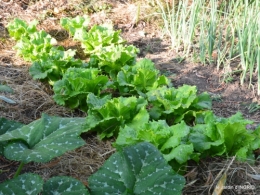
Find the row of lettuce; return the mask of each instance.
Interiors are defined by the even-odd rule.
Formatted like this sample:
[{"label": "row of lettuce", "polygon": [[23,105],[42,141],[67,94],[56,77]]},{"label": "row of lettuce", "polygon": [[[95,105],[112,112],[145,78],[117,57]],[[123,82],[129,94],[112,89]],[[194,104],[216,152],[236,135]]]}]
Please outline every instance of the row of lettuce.
[{"label": "row of lettuce", "polygon": [[[44,31],[38,31],[36,27],[37,22],[33,22],[29,25],[22,20],[16,19],[9,23],[8,30],[10,34],[17,42],[15,48],[20,56],[32,63],[29,71],[33,78],[49,82],[53,87],[54,94],[53,98],[59,104],[75,109],[80,109],[88,114],[80,128],[75,135],[92,131],[97,132],[101,139],[115,137],[116,141],[112,144],[120,151],[125,151],[125,148],[132,147],[141,142],[149,143],[156,147],[173,169],[177,171],[190,160],[194,160],[198,162],[200,158],[219,155],[237,156],[238,159],[243,160],[249,159],[254,160],[254,150],[260,148],[260,128],[246,129],[253,121],[245,120],[240,113],[227,118],[222,118],[214,115],[211,109],[211,99],[207,93],[198,94],[195,86],[184,85],[178,88],[172,87],[170,80],[159,72],[152,61],[148,59],[137,60],[138,49],[131,45],[127,45],[120,35],[120,31],[114,31],[111,25],[95,25],[89,28],[89,17],[78,17],[61,19],[61,26],[67,30],[75,41],[80,42],[88,59],[87,62],[75,58],[75,50],[66,50],[62,47],[57,45],[57,41]],[[69,144],[68,137],[64,136],[64,143],[75,146],[73,148],[53,150],[55,139],[46,137],[46,143],[33,145],[28,144],[29,140],[25,137],[36,126],[32,125],[20,138],[27,143],[26,147],[33,148],[39,145],[47,150],[47,154],[51,153],[60,155],[66,151],[80,146],[74,143]],[[4,145],[3,154],[7,155],[9,159],[21,161],[25,163],[36,160],[11,157],[15,152],[8,151]],[[14,139],[13,135],[6,132],[1,134],[0,141],[5,143]],[[50,123],[41,128],[48,128]],[[21,151],[20,142],[17,146]],[[61,136],[63,130],[56,136]],[[32,153],[36,155],[42,156],[38,153]],[[28,153],[24,157],[28,158]],[[161,187],[165,185],[155,185]],[[139,154],[135,157],[140,158]]]}]

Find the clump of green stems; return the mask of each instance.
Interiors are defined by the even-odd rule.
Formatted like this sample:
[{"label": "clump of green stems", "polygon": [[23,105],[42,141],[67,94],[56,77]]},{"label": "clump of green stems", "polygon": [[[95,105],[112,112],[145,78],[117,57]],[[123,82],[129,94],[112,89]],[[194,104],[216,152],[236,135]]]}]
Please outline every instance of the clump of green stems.
[{"label": "clump of green stems", "polygon": [[217,0],[192,0],[194,1],[186,0],[180,1],[174,0],[170,1],[156,0],[159,9],[164,22],[165,33],[170,37],[172,48],[181,53],[184,57],[195,56],[204,64],[211,63],[215,63],[218,69],[223,68],[225,73],[240,70],[241,72],[240,82],[242,86],[248,78],[249,82],[248,86],[253,88],[254,84],[252,78],[254,74],[257,75],[258,80],[257,85],[258,95],[260,95],[260,75],[259,71],[260,63],[260,14],[259,10],[260,6],[260,0],[242,0],[238,1],[234,0],[227,1]]}]

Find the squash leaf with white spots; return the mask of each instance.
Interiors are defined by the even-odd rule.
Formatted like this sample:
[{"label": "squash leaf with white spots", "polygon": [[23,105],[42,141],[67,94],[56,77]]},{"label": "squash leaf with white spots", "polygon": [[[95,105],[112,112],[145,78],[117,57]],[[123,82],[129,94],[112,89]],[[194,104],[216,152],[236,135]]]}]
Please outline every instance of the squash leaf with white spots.
[{"label": "squash leaf with white spots", "polygon": [[43,114],[41,119],[39,119],[27,125],[25,125],[12,131],[6,133],[0,136],[0,143],[8,141],[10,142],[5,146],[4,153],[5,157],[11,160],[22,161],[23,163],[27,163],[32,161],[37,162],[47,162],[56,157],[61,155],[70,150],[75,149],[85,144],[84,140],[79,137],[82,130],[85,119],[83,118],[63,118],[50,116]]},{"label": "squash leaf with white spots", "polygon": [[129,146],[111,156],[97,172],[88,179],[92,195],[102,195],[111,194],[115,195],[119,194],[138,195],[176,195],[181,194],[181,191],[185,183],[184,177],[175,173],[165,160],[160,152],[151,143],[144,142]]},{"label": "squash leaf with white spots", "polygon": [[59,176],[49,179],[43,186],[43,191],[42,195],[52,195],[56,194],[69,195],[89,195],[89,192],[83,183],[82,183],[78,180],[71,177],[63,176]]},{"label": "squash leaf with white spots", "polygon": [[[6,118],[0,118],[0,136],[6,133],[7,132],[13,131],[14,130],[23,126],[23,124],[15,121],[4,119]],[[4,147],[8,142],[6,141],[4,142],[0,142],[0,155],[3,155]]]},{"label": "squash leaf with white spots", "polygon": [[43,183],[44,183],[43,179],[39,176],[35,174],[28,173],[19,176],[16,178],[9,180],[6,181],[0,184],[0,195],[10,195],[14,194],[31,195],[38,195],[40,192],[42,188]]}]

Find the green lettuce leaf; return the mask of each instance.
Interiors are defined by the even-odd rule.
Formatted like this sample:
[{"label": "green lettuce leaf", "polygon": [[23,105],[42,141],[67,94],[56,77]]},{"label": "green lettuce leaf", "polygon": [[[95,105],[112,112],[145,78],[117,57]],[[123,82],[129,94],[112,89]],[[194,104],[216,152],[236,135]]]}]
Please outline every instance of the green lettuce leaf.
[{"label": "green lettuce leaf", "polygon": [[152,118],[156,120],[161,119],[167,119],[167,122],[175,124],[179,122],[184,119],[185,113],[193,111],[198,111],[211,108],[211,101],[210,97],[206,94],[201,95],[197,95],[197,91],[196,86],[183,85],[177,89],[173,87],[168,88],[164,86],[150,91],[146,94],[147,96],[150,107],[149,108],[149,112]]},{"label": "green lettuce leaf", "polygon": [[[101,106],[102,101],[90,100],[94,97],[91,95],[88,96],[88,101],[93,103],[88,111],[88,115],[86,119],[85,131],[93,130],[98,132],[98,133],[101,138],[110,137],[118,134],[119,128],[127,124],[127,125],[132,127],[136,127],[143,123],[148,122],[149,118],[149,114],[146,110],[147,103],[145,99],[140,97],[139,98],[133,97],[123,98],[125,97],[114,98],[105,102],[105,100]],[[96,101],[97,105],[93,105]]]},{"label": "green lettuce leaf", "polygon": [[245,160],[252,155],[253,149],[252,149],[254,142],[256,138],[254,134],[245,128],[248,124],[252,124],[252,121],[244,119],[241,113],[238,113],[228,118],[224,118],[215,116],[211,111],[202,113],[204,114],[198,118],[200,118],[198,122],[191,130],[189,138],[190,142],[194,144],[194,149],[202,154],[202,157],[206,156],[225,155],[232,156],[236,155],[240,160]]},{"label": "green lettuce leaf", "polygon": [[90,92],[98,96],[100,95],[101,91],[107,88],[108,82],[109,80],[107,76],[101,75],[101,70],[94,68],[69,68],[65,73],[62,79],[54,83],[54,99],[58,104],[67,106],[73,109],[78,108],[86,112],[87,112],[88,108],[87,103],[87,96]]},{"label": "green lettuce leaf", "polygon": [[84,38],[80,40],[84,49],[84,52],[89,55],[90,54],[95,54],[100,52],[103,48],[108,46],[115,45],[123,44],[125,41],[121,38],[120,34],[120,30],[116,31],[113,30],[113,26],[109,24],[105,24],[102,26],[94,25],[88,32]]},{"label": "green lettuce leaf", "polygon": [[22,56],[26,61],[37,61],[43,57],[41,56],[43,56],[50,52],[50,51],[53,46],[53,45],[57,43],[57,41],[44,31],[38,31],[31,34],[30,33],[28,37],[26,36],[22,36],[22,37],[13,48],[17,50],[17,54]]},{"label": "green lettuce leaf", "polygon": [[86,38],[87,28],[89,24],[90,20],[91,19],[87,16],[85,15],[83,16],[77,16],[74,18],[61,18],[60,23],[62,27],[68,31],[73,37],[74,35],[74,39],[77,40],[81,41],[85,39]]},{"label": "green lettuce leaf", "polygon": [[82,61],[78,59],[74,59],[75,52],[74,50],[70,50],[64,51],[64,48],[60,47],[53,47],[49,52],[49,53],[44,54],[40,59],[34,62],[33,63],[30,67],[29,72],[33,79],[47,80],[52,86],[56,81],[60,80],[67,70],[68,68],[73,67],[82,67],[87,65],[82,62]]},{"label": "green lettuce leaf", "polygon": [[14,20],[8,23],[7,28],[10,36],[16,40],[17,41],[23,38],[24,37],[29,38],[30,34],[32,34],[36,32],[37,31],[36,26],[38,23],[39,22],[35,20],[30,23],[29,25],[24,21],[20,19],[16,18]]},{"label": "green lettuce leaf", "polygon": [[117,76],[117,80],[118,88],[121,94],[128,93],[135,94],[139,94],[141,95],[153,89],[157,89],[159,87],[164,86],[168,86],[170,85],[170,81],[164,76],[159,76],[159,70],[156,69],[153,62],[151,60],[147,59],[142,59],[132,66],[124,66],[118,74]]},{"label": "green lettuce leaf", "polygon": [[115,80],[116,80],[116,76],[123,66],[127,65],[131,66],[135,64],[136,58],[139,51],[137,48],[131,45],[130,46],[116,45],[111,45],[106,47],[102,47],[100,51],[95,53],[90,56],[89,66],[93,67],[97,67],[103,70],[108,74],[111,75],[109,76]]},{"label": "green lettuce leaf", "polygon": [[191,154],[195,152],[192,144],[188,142],[187,138],[190,132],[190,129],[183,121],[179,124],[174,125],[169,127],[165,120],[160,120],[158,121],[150,121],[147,123],[134,128],[127,126],[121,128],[117,139],[113,146],[119,149],[128,145],[134,144],[136,143],[145,141],[150,143],[157,147],[162,153],[167,161],[174,161],[180,164],[186,163],[188,160],[192,159]]}]

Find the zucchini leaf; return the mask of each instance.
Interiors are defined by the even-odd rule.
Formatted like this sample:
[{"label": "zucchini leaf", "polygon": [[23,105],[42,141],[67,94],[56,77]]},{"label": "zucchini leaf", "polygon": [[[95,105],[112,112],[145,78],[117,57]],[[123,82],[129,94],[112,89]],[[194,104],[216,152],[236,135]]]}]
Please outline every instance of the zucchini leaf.
[{"label": "zucchini leaf", "polygon": [[[8,132],[10,132],[18,128],[21,128],[24,124],[14,121],[5,119],[6,118],[0,118],[0,136]],[[0,155],[4,155],[4,148],[7,144],[9,142],[5,141],[4,142],[0,142]]]},{"label": "zucchini leaf", "polygon": [[97,172],[89,178],[89,186],[91,190],[91,194],[96,195],[114,194],[149,195],[158,194],[171,195],[173,194],[180,195],[185,183],[184,177],[176,174],[163,158],[162,154],[151,144],[145,142],[124,148],[122,151],[117,152],[111,156]]},{"label": "zucchini leaf", "polygon": [[30,173],[25,173],[27,174],[20,175],[16,178],[9,180],[6,181],[0,184],[0,194],[3,195],[19,194],[30,195],[37,195],[41,192],[42,188],[44,182],[42,178],[38,175]]},{"label": "zucchini leaf", "polygon": [[0,194],[3,195],[15,194],[36,195],[40,194],[45,195],[52,195],[56,194],[69,195],[87,195],[91,194],[89,192],[84,185],[84,184],[79,181],[75,179],[70,177],[62,176],[53,177],[44,183],[43,179],[38,175],[30,173],[27,173],[20,175],[16,178],[6,181],[0,184]]},{"label": "zucchini leaf", "polygon": [[4,153],[5,157],[11,160],[22,161],[23,163],[27,163],[32,161],[37,162],[47,162],[56,157],[61,155],[70,150],[72,150],[84,145],[85,142],[79,136],[82,130],[82,126],[85,120],[84,118],[67,118],[53,117],[43,114],[41,119],[36,120],[29,124],[23,126],[11,131],[8,131],[0,136],[0,142],[12,141],[6,145],[4,149]]},{"label": "zucchini leaf", "polygon": [[42,195],[53,195],[57,194],[68,195],[90,195],[89,191],[87,189],[84,185],[83,183],[82,183],[78,180],[71,177],[63,176],[55,176],[57,177],[53,177],[45,182],[43,186],[43,190]]}]

